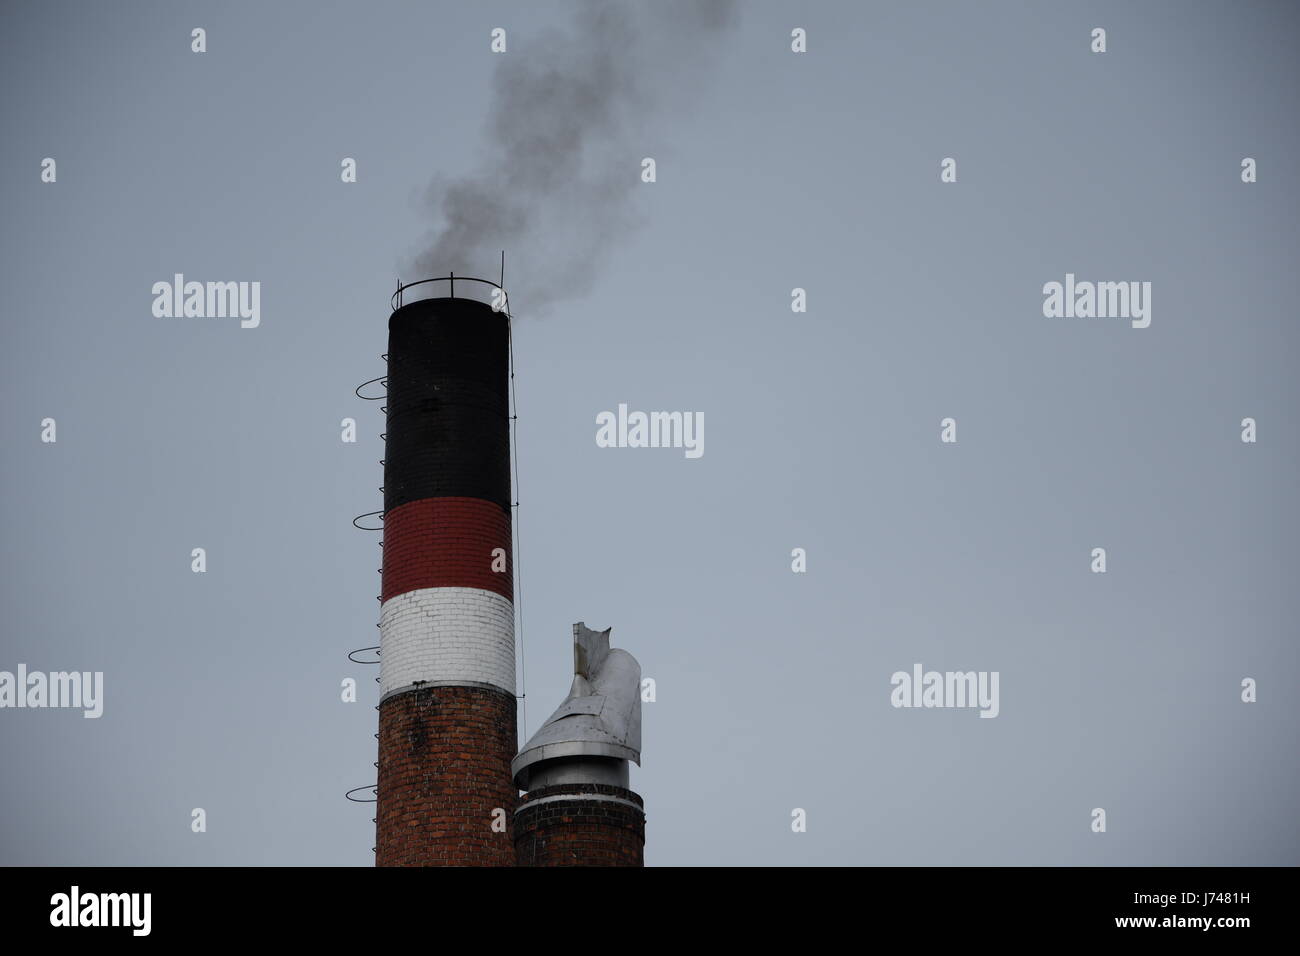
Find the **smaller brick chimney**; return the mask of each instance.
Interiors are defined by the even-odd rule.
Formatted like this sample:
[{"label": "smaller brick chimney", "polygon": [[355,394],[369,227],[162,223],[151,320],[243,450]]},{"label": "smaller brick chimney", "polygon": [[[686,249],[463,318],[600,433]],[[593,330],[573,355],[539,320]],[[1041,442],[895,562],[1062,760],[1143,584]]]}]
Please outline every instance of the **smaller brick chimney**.
[{"label": "smaller brick chimney", "polygon": [[640,666],[630,652],[609,648],[610,629],[597,633],[580,622],[574,625],[574,681],[568,697],[511,762],[516,787],[529,792],[521,798],[514,820],[517,866],[643,866],[645,817],[643,799],[629,788],[629,761],[640,764],[641,729]]}]

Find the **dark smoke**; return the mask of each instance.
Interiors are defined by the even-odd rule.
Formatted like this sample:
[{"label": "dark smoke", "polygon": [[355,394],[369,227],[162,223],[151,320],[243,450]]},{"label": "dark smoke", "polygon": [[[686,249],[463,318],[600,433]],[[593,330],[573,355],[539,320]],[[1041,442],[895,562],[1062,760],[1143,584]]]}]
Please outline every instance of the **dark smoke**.
[{"label": "dark smoke", "polygon": [[454,272],[492,279],[497,275],[500,250],[507,250],[507,284],[514,309],[534,316],[560,300],[588,292],[612,246],[637,226],[633,190],[657,188],[641,183],[641,159],[656,154],[664,116],[687,108],[704,73],[719,54],[717,39],[736,19],[736,0],[659,0],[637,3],[598,0],[578,3],[568,28],[523,40],[507,29],[508,51],[498,57],[482,162],[473,173],[455,178],[436,176],[424,199],[439,225],[403,277],[409,280]]}]

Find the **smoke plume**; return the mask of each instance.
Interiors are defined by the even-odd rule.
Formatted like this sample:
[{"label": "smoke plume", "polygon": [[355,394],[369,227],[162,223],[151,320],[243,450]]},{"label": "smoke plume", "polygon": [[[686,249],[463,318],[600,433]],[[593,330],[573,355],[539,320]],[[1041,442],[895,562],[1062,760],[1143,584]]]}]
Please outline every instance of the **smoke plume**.
[{"label": "smoke plume", "polygon": [[633,190],[642,187],[641,159],[655,154],[663,117],[685,109],[718,51],[718,38],[735,21],[736,0],[659,0],[635,4],[616,0],[577,3],[570,25],[520,43],[507,32],[508,49],[498,58],[481,160],[473,172],[457,177],[436,176],[423,197],[436,226],[404,277],[414,279],[454,272],[495,279],[501,249],[507,250],[507,282],[513,310],[529,315],[544,313],[556,302],[588,292],[611,248],[638,225]]}]

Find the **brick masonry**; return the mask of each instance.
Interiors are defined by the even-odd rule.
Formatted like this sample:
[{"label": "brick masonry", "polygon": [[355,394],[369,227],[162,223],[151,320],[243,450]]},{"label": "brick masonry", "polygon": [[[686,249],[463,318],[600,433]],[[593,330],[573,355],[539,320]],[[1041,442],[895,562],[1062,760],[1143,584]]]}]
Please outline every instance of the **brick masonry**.
[{"label": "brick masonry", "polygon": [[395,385],[401,392],[409,382],[418,385],[454,380],[481,383],[504,391],[506,385],[509,330],[505,313],[493,311],[489,304],[474,299],[445,297],[414,301],[393,312],[388,320],[390,396]]},{"label": "brick masonry", "polygon": [[435,588],[407,592],[382,603],[380,621],[380,696],[421,681],[435,683],[490,684],[513,696],[516,687],[513,603],[495,592],[470,588]]},{"label": "brick masonry", "polygon": [[[380,614],[381,646],[376,864],[381,866],[514,865],[513,818],[518,795],[509,767],[517,748],[511,554],[511,500],[507,318],[479,301],[446,298],[418,301],[394,311],[389,321],[384,492],[384,564]],[[504,574],[492,571],[492,550],[499,547],[507,554]]]},{"label": "brick masonry", "polygon": [[644,865],[645,817],[642,798],[630,790],[610,785],[574,784],[539,788],[526,794],[521,800],[514,824],[517,865],[523,867],[589,866],[596,867],[619,866],[639,867]]},{"label": "brick masonry", "polygon": [[394,312],[389,321],[385,471],[385,511],[390,513],[407,503],[435,497],[472,497],[494,502],[509,516],[511,505],[508,394],[508,328],[506,316],[482,302],[465,299],[434,299],[414,302]]},{"label": "brick masonry", "polygon": [[[402,505],[384,516],[382,599],[386,601],[395,596],[414,590],[441,587],[475,588],[492,591],[507,599],[513,598],[511,525],[509,515],[494,504],[477,498],[442,497],[423,499]],[[501,549],[503,560],[493,561],[493,551]],[[494,564],[503,569],[494,572]]]},{"label": "brick masonry", "polygon": [[[487,688],[465,687],[423,688],[390,697],[380,704],[376,866],[515,866],[516,857],[513,822],[518,793],[510,779],[510,762],[516,750],[516,701],[513,695]],[[493,830],[494,818],[504,829]]]},{"label": "brick masonry", "polygon": [[508,416],[474,407],[442,405],[426,414],[413,414],[401,421],[390,415],[386,427],[384,490],[385,513],[409,502],[432,497],[475,497],[490,501],[508,513],[511,506]]}]

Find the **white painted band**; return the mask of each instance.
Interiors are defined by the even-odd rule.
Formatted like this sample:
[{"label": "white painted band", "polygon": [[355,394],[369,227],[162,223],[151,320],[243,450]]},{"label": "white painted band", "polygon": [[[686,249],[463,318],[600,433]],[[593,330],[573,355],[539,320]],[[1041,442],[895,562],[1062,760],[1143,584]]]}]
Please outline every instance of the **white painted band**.
[{"label": "white painted band", "polygon": [[390,598],[381,606],[380,627],[380,698],[393,691],[420,682],[443,684],[487,684],[515,694],[514,610],[511,601],[494,592],[473,588],[446,587],[414,590]]}]

